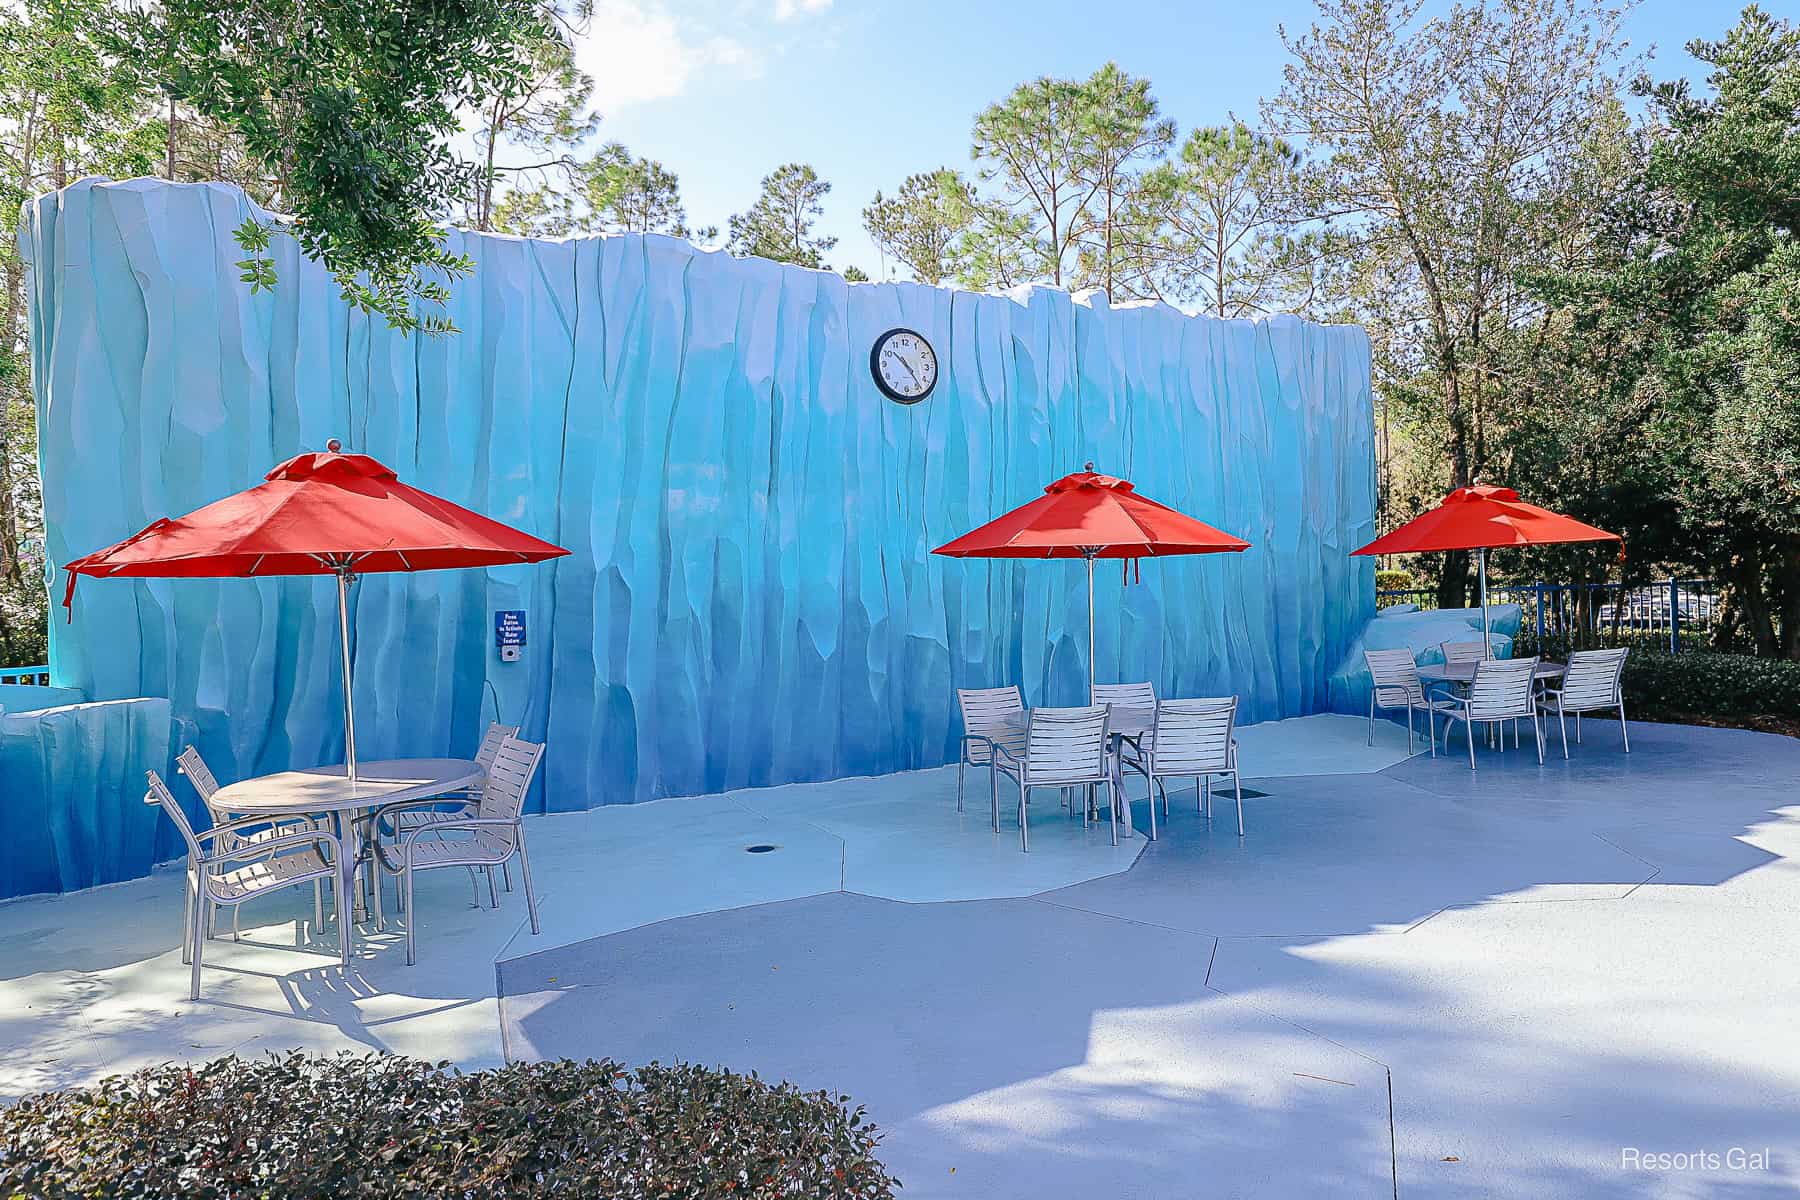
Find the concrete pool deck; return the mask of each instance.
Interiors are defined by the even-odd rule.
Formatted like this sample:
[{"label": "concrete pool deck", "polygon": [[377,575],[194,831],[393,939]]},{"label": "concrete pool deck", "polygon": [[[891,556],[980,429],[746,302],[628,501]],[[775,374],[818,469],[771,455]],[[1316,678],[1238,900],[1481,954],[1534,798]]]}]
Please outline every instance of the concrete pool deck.
[{"label": "concrete pool deck", "polygon": [[[244,944],[210,944],[202,1003],[188,1004],[179,956],[180,875],[0,906],[0,1095],[81,1082],[147,1062],[282,1049],[377,1048],[478,1065],[558,1055],[707,1060],[851,1094],[888,1133],[882,1154],[911,1197],[1470,1196],[1779,1196],[1800,1186],[1800,964],[1791,950],[1800,898],[1800,741],[1748,732],[1633,724],[1633,754],[1620,754],[1617,729],[1596,721],[1572,759],[1484,751],[1474,775],[1460,756],[1406,758],[1405,730],[1384,724],[1371,751],[1355,718],[1319,717],[1243,729],[1247,838],[1226,818],[1209,828],[1182,791],[1163,840],[1119,845],[1062,817],[1049,792],[1035,806],[1032,855],[987,829],[985,779],[972,774],[967,813],[954,813],[954,769],[782,788],[533,819],[528,826],[546,920],[534,939],[516,891],[496,911],[473,908],[460,871],[421,879],[420,966],[406,969],[393,934],[371,936],[346,979],[335,967],[333,930],[314,942],[302,893],[250,909]],[[1719,1167],[1641,1171],[1623,1165],[1637,1155],[1717,1153]],[[1770,1154],[1763,1167],[1730,1167],[1731,1149]]]}]

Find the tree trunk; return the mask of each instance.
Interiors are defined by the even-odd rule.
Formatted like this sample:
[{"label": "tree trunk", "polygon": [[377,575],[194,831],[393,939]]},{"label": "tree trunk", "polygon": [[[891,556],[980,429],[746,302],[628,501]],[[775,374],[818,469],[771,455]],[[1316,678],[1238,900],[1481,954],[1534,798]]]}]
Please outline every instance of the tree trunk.
[{"label": "tree trunk", "polygon": [[1760,559],[1753,555],[1745,555],[1736,562],[1732,576],[1733,590],[1758,656],[1774,657],[1776,653],[1776,643],[1771,611],[1763,586],[1763,571]]},{"label": "tree trunk", "polygon": [[166,162],[165,177],[171,181],[176,180],[177,140],[177,117],[176,104],[173,96],[169,98],[166,144]]},{"label": "tree trunk", "polygon": [[1772,568],[1779,602],[1779,630],[1772,631],[1772,635],[1778,635],[1782,658],[1800,659],[1800,545],[1787,541],[1782,544],[1776,563]]}]

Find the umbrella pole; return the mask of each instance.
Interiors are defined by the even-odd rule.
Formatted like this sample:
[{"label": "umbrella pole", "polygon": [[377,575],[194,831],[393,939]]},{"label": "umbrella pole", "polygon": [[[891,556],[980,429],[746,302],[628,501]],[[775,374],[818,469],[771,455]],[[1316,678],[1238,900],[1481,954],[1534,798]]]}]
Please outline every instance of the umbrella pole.
[{"label": "umbrella pole", "polygon": [[1088,640],[1090,675],[1089,705],[1094,704],[1095,688],[1097,676],[1095,658],[1095,623],[1094,578],[1095,554],[1091,552],[1086,555],[1088,613]]},{"label": "umbrella pole", "polygon": [[344,704],[346,775],[352,786],[357,782],[357,769],[352,691],[352,662],[348,613],[348,589],[352,577],[349,569],[340,567],[336,573],[342,659],[342,679]]},{"label": "umbrella pole", "polygon": [[1492,658],[1489,625],[1487,574],[1487,548],[1479,548],[1479,587],[1482,612],[1484,647],[1484,658]]}]

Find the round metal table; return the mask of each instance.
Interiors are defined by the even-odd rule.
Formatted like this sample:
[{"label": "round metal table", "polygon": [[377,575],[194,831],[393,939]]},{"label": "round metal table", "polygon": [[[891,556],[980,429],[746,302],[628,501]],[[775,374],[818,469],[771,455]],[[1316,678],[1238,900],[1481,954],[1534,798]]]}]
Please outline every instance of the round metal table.
[{"label": "round metal table", "polygon": [[[463,790],[485,780],[485,771],[473,760],[428,758],[386,760],[358,763],[358,780],[352,785],[341,764],[286,771],[236,782],[220,788],[210,800],[214,808],[235,814],[260,816],[329,814],[333,817],[343,849],[339,905],[340,914],[345,896],[352,897],[360,911],[360,897],[354,884],[362,838],[354,818],[361,811],[387,804],[433,797]],[[345,922],[344,937],[351,938],[350,922]]]}]

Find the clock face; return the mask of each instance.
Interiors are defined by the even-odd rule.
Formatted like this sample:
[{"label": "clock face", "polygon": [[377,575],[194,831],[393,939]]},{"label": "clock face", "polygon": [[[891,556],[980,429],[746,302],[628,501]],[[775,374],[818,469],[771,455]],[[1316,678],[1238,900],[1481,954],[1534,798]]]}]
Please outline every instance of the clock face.
[{"label": "clock face", "polygon": [[876,339],[871,353],[870,364],[873,377],[879,389],[891,399],[903,404],[913,404],[924,400],[934,388],[938,378],[938,364],[934,349],[922,335],[910,329],[896,328],[885,333]]}]

